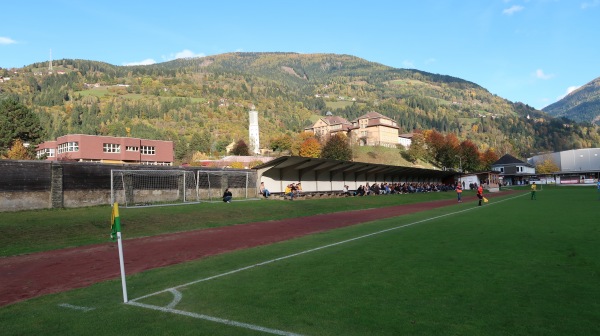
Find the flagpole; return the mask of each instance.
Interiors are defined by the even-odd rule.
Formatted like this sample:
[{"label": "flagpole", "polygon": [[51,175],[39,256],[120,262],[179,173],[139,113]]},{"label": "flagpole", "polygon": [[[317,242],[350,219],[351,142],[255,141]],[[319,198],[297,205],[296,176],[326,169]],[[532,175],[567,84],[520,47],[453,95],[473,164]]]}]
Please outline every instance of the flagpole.
[{"label": "flagpole", "polygon": [[122,242],[121,226],[118,208],[118,203],[115,202],[113,205],[111,229],[112,229],[111,237],[113,240],[116,235],[118,246],[119,259],[121,276],[122,285],[123,297],[124,302],[127,303],[128,301],[125,272]]},{"label": "flagpole", "polygon": [[118,246],[119,256],[120,267],[122,286],[123,297],[124,303],[127,303],[128,301],[126,282],[124,263],[123,251],[121,233],[119,230],[117,233]]}]

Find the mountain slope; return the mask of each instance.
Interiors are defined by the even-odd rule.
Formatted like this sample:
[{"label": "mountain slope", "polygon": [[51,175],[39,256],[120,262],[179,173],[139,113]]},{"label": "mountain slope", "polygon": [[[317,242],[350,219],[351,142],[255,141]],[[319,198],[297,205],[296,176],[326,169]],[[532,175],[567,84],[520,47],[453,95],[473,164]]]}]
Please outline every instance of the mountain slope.
[{"label": "mountain slope", "polygon": [[559,101],[544,108],[543,111],[555,117],[564,117],[579,122],[590,122],[600,124],[600,76],[592,81],[572,92]]},{"label": "mountain slope", "polygon": [[6,94],[15,95],[38,114],[49,140],[70,133],[124,136],[130,131],[131,136],[175,141],[177,158],[182,160],[197,151],[208,153],[222,152],[227,144],[240,139],[247,140],[248,110],[255,107],[259,114],[261,144],[265,147],[285,134],[294,137],[319,116],[325,115],[327,111],[351,120],[370,111],[376,111],[397,121],[403,134],[415,130],[435,129],[444,133],[453,132],[461,139],[473,140],[482,151],[492,146],[499,154],[510,153],[523,157],[541,151],[554,151],[600,145],[597,127],[552,118],[545,113],[520,103],[514,103],[492,94],[477,84],[458,78],[415,70],[397,69],[348,55],[280,53],[229,53],[220,55],[177,60],[145,66],[117,66],[95,61],[66,59],[53,62],[54,73],[48,75],[46,63],[33,64],[22,69],[0,88]]}]

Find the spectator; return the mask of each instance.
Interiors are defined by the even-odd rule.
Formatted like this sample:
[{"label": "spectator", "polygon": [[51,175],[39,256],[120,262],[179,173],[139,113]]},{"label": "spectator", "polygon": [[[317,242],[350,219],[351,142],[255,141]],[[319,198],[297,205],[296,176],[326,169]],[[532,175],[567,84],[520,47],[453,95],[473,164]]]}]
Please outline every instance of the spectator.
[{"label": "spectator", "polygon": [[284,194],[289,197],[290,197],[290,200],[293,201],[295,185],[294,187],[293,184],[288,184],[285,189]]},{"label": "spectator", "polygon": [[261,182],[259,191],[265,198],[269,198],[270,194],[269,190],[264,186],[264,182]]}]

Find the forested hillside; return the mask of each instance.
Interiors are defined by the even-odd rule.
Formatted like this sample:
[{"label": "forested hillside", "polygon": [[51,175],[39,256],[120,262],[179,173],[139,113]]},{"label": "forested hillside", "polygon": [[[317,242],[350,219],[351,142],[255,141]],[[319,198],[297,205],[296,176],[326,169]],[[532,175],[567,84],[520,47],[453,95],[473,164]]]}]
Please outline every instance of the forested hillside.
[{"label": "forested hillside", "polygon": [[199,58],[185,59],[145,66],[116,66],[95,61],[66,59],[53,62],[53,72],[49,75],[47,63],[33,64],[15,71],[1,70],[10,80],[0,83],[1,95],[15,97],[37,115],[45,133],[41,140],[48,140],[64,134],[77,133],[120,136],[131,136],[175,141],[177,159],[181,162],[200,152],[210,155],[223,152],[226,145],[239,139],[248,140],[248,112],[253,106],[259,113],[261,146],[275,148],[283,136],[294,138],[306,127],[328,111],[351,120],[370,111],[376,111],[397,121],[402,133],[432,129],[445,133],[455,133],[459,140],[471,139],[482,151],[492,148],[501,155],[507,152],[522,158],[539,152],[600,146],[598,127],[588,123],[580,124],[564,119],[555,119],[524,104],[511,102],[490,93],[479,85],[457,78],[414,70],[396,69],[348,55],[279,53],[230,53]]},{"label": "forested hillside", "polygon": [[555,117],[565,117],[572,120],[580,122],[589,122],[597,124],[600,124],[600,77],[599,77],[574,91],[559,101],[544,108],[543,111]]}]

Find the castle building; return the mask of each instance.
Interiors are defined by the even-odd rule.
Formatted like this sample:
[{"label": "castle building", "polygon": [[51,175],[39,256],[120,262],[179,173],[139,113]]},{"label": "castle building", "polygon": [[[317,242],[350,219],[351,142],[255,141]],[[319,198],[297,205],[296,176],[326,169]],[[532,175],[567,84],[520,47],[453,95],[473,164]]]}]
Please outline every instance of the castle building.
[{"label": "castle building", "polygon": [[325,117],[319,118],[312,126],[305,129],[305,131],[313,132],[317,136],[326,138],[338,133],[343,133],[356,143],[362,146],[382,146],[395,148],[399,143],[399,128],[396,121],[379,113],[372,111],[355,119],[350,122],[344,118],[332,115],[329,111]]}]

